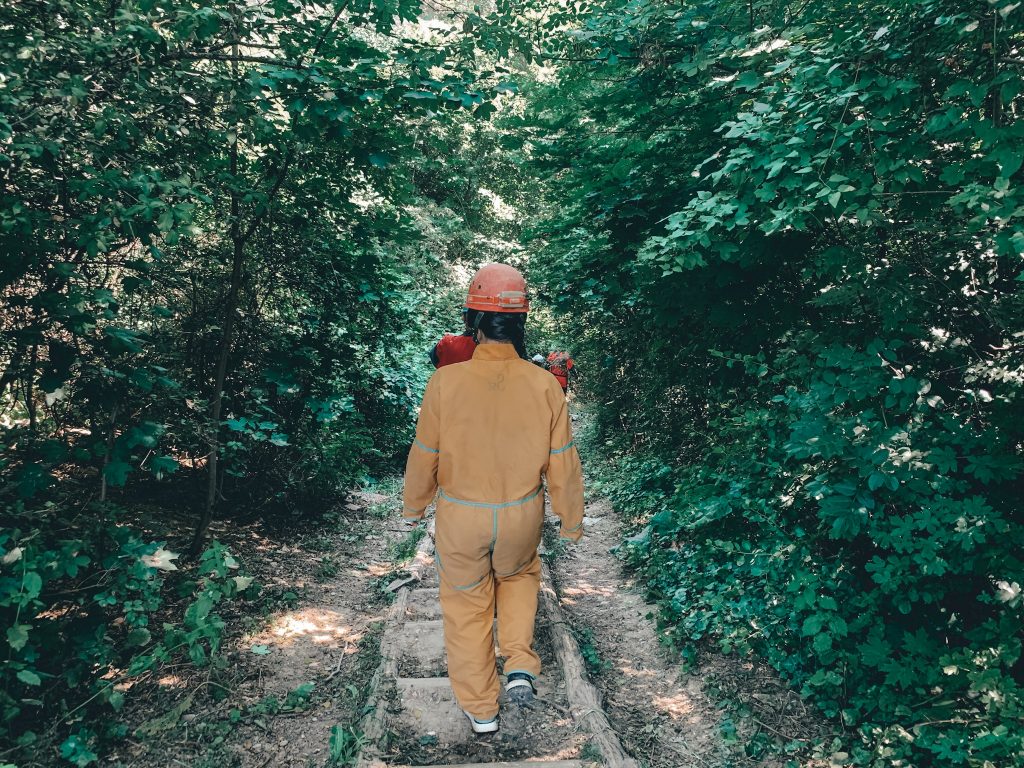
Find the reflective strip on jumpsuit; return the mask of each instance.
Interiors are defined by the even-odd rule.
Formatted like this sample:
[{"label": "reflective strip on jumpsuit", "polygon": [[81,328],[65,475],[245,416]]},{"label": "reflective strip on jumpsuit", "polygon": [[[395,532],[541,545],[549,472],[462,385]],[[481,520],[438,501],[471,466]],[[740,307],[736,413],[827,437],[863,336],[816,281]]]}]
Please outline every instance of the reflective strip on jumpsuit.
[{"label": "reflective strip on jumpsuit", "polygon": [[553,511],[561,520],[561,537],[575,541],[583,535],[583,496],[580,460],[574,444],[564,394],[551,374],[519,358],[511,344],[486,344],[478,346],[471,361],[439,368],[429,381],[407,465],[403,515],[417,520],[437,495],[436,552],[449,674],[456,698],[463,709],[484,720],[497,714],[500,685],[495,664],[493,622],[497,615],[499,648],[505,659],[505,672],[522,671],[536,677],[540,672],[540,660],[532,646],[541,568],[537,551],[544,515],[544,480],[551,498]]}]

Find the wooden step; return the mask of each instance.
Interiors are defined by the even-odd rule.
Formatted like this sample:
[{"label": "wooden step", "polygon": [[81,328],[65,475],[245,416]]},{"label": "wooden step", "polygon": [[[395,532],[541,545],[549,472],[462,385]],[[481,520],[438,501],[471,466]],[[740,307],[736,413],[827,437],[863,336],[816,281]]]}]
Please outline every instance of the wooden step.
[{"label": "wooden step", "polygon": [[448,677],[431,678],[398,678],[396,682],[401,702],[401,712],[392,726],[393,730],[418,737],[429,735],[435,736],[439,745],[443,747],[460,743],[472,737],[469,723],[455,700]]},{"label": "wooden step", "polygon": [[440,620],[419,621],[405,620],[395,633],[396,640],[395,645],[397,676],[415,678],[430,678],[447,675],[446,651],[444,643],[443,625]]},{"label": "wooden step", "polygon": [[[534,761],[500,762],[464,764],[444,764],[444,768],[590,768],[598,765],[597,763],[574,760],[564,760],[560,761]],[[378,761],[369,764],[368,768],[414,768],[404,764],[391,765]]]},{"label": "wooden step", "polygon": [[439,599],[439,589],[435,587],[420,587],[411,591],[406,610],[406,619],[411,620],[436,620],[441,618],[441,609]]}]

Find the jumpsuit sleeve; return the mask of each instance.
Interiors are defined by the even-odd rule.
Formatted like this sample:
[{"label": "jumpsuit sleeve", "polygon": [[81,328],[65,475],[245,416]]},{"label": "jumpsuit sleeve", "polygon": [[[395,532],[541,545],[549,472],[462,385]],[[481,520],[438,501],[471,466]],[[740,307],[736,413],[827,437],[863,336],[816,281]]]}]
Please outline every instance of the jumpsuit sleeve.
[{"label": "jumpsuit sleeve", "polygon": [[402,516],[408,519],[422,519],[426,509],[433,500],[437,490],[437,474],[439,453],[440,417],[440,406],[437,376],[432,376],[427,385],[421,407],[416,430],[416,436],[408,456],[405,475]]},{"label": "jumpsuit sleeve", "polygon": [[567,404],[559,386],[557,399],[559,403],[552,425],[549,462],[546,473],[547,484],[553,511],[561,520],[560,537],[575,542],[583,536],[584,499],[581,462],[572,435]]}]

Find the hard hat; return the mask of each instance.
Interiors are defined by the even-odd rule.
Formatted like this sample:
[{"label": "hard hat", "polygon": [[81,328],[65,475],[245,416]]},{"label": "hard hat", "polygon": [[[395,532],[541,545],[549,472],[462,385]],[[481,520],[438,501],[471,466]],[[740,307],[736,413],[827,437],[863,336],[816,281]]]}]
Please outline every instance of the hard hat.
[{"label": "hard hat", "polygon": [[526,281],[518,270],[506,264],[490,263],[480,268],[471,281],[465,306],[469,309],[487,312],[512,313],[528,313],[529,303],[526,293]]},{"label": "hard hat", "polygon": [[543,355],[538,353],[539,354],[535,354],[532,358],[532,361],[536,363],[540,363],[544,362],[545,359]]}]

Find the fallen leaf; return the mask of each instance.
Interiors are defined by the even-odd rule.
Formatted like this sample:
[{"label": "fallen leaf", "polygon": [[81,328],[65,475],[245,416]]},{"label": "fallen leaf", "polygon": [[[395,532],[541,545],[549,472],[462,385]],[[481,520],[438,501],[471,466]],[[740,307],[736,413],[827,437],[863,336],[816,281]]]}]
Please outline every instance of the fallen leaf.
[{"label": "fallen leaf", "polygon": [[174,553],[161,547],[151,554],[143,556],[141,559],[144,564],[153,568],[166,571],[174,571],[179,569],[172,561],[180,557],[180,553]]}]

